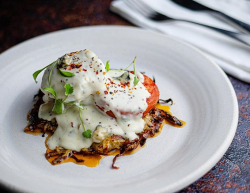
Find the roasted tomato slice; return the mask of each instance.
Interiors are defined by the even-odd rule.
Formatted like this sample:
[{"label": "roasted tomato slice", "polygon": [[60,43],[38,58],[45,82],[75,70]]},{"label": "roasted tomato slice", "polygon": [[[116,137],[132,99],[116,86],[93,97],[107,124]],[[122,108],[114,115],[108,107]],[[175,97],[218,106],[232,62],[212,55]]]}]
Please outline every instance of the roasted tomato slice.
[{"label": "roasted tomato slice", "polygon": [[158,102],[159,98],[159,91],[157,86],[152,79],[147,76],[143,74],[144,78],[144,80],[143,84],[150,94],[151,96],[146,99],[146,101],[148,105],[147,109],[144,111],[143,116],[145,116],[155,105]]},{"label": "roasted tomato slice", "polygon": [[[149,96],[146,100],[148,106],[146,110],[144,111],[142,116],[145,116],[155,105],[159,99],[159,91],[157,86],[152,79],[147,76],[143,74],[144,78],[144,80],[143,84],[150,94],[150,98]],[[110,110],[105,113],[110,116],[115,118],[115,117],[114,113]],[[130,112],[121,111],[119,112],[123,115],[129,115],[132,113]],[[104,111],[104,108],[97,105],[97,106],[100,110]],[[135,116],[141,113],[143,112],[139,112],[138,114],[135,114]],[[132,71],[131,73],[133,73]]]}]

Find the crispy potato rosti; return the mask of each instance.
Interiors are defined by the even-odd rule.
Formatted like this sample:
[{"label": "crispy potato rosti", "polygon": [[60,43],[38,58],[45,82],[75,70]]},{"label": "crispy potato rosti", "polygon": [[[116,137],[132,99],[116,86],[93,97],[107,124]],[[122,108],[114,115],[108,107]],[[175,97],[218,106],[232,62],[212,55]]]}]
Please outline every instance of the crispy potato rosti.
[{"label": "crispy potato rosti", "polygon": [[[115,155],[113,163],[111,168],[118,169],[118,167],[114,166],[116,158],[130,152],[134,150],[138,147],[144,145],[147,139],[147,138],[155,136],[156,133],[160,132],[161,128],[165,123],[169,123],[173,125],[182,126],[182,122],[167,112],[157,108],[153,107],[143,118],[145,122],[144,128],[142,132],[137,134],[139,137],[131,141],[122,137],[123,136],[115,135],[109,136],[107,137],[99,143],[94,143],[88,148],[83,149],[79,152],[78,152],[60,147],[58,147],[54,150],[47,151],[45,157],[54,165],[58,164],[67,159],[72,158],[77,162],[85,161],[77,159],[76,155]],[[38,118],[38,113],[40,105],[44,103],[42,99],[44,94],[41,91],[34,97],[36,101],[33,108],[29,113],[27,117],[29,124],[25,127],[24,131],[28,133],[35,134],[45,134],[52,135],[55,131],[57,127],[57,123],[55,119],[52,119],[52,121],[48,121]]]}]

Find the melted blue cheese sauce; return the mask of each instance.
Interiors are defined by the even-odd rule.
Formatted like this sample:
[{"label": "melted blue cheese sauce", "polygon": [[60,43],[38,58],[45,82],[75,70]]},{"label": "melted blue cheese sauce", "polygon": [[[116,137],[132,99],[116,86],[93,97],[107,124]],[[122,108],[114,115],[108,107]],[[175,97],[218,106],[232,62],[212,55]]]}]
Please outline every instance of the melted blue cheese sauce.
[{"label": "melted blue cheese sauce", "polygon": [[[142,132],[145,124],[141,114],[146,110],[147,106],[146,100],[150,95],[143,85],[143,76],[139,73],[136,74],[140,81],[135,87],[134,82],[134,74],[123,71],[116,71],[112,70],[106,72],[105,67],[101,60],[92,52],[88,50],[81,51],[67,54],[59,59],[59,65],[61,70],[72,72],[76,75],[72,77],[63,77],[59,72],[57,67],[53,68],[51,79],[51,87],[56,91],[58,99],[65,99],[65,94],[64,85],[67,83],[74,87],[74,92],[69,96],[65,102],[77,101],[83,105],[84,109],[80,110],[82,119],[86,129],[92,130],[92,137],[88,139],[82,136],[83,129],[79,115],[79,108],[74,106],[66,106],[63,114],[56,114],[52,112],[54,101],[53,96],[42,89],[48,86],[48,79],[51,68],[47,69],[44,74],[41,86],[42,91],[45,93],[43,99],[45,103],[39,107],[39,117],[49,121],[55,117],[57,121],[58,127],[53,135],[48,139],[47,144],[52,150],[59,146],[69,149],[79,151],[83,148],[89,148],[93,142],[99,143],[105,138],[112,135],[120,135],[131,140],[137,139],[136,133]],[[115,115],[115,119],[105,114],[110,111]]]}]

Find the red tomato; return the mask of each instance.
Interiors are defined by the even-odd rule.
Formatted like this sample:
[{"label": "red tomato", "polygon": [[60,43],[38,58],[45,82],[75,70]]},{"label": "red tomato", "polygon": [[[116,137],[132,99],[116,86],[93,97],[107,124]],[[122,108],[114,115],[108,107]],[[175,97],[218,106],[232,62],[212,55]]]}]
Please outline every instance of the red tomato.
[{"label": "red tomato", "polygon": [[143,116],[145,116],[155,105],[158,102],[159,98],[159,91],[157,86],[152,79],[147,76],[143,74],[144,78],[144,80],[143,84],[148,91],[151,95],[151,96],[146,99],[146,101],[148,105],[147,109],[144,111]]},{"label": "red tomato", "polygon": [[[143,84],[150,94],[150,97],[147,98],[146,101],[148,105],[147,109],[143,112],[138,112],[140,113],[135,114],[135,116],[141,113],[143,113],[142,117],[143,116],[145,116],[155,105],[159,99],[159,91],[157,86],[152,79],[147,76],[143,74],[144,78],[144,80]],[[111,117],[115,118],[115,117],[114,113],[110,110],[105,113]],[[130,112],[125,112],[121,111],[119,112],[123,115],[128,115],[132,113]],[[100,110],[104,111],[104,108],[102,107],[97,106]],[[133,73],[132,71],[131,73]]]}]

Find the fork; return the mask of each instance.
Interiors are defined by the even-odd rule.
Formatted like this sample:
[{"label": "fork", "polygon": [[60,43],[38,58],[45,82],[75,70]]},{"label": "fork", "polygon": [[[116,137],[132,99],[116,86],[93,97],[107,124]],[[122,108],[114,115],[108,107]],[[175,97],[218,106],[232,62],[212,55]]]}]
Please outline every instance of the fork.
[{"label": "fork", "polygon": [[170,0],[174,3],[178,5],[193,11],[201,11],[206,12],[226,22],[230,25],[231,25],[237,29],[241,32],[249,35],[250,33],[250,25],[232,17],[222,12],[211,8],[199,3],[194,0]]},{"label": "fork", "polygon": [[128,6],[134,10],[138,12],[145,17],[151,20],[158,22],[167,21],[165,20],[170,20],[186,22],[202,26],[213,30],[228,36],[250,47],[250,36],[246,34],[239,33],[226,30],[211,26],[203,24],[188,20],[184,19],[176,19],[162,14],[158,12],[142,1],[140,0],[124,0],[124,3]]}]

